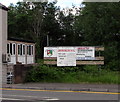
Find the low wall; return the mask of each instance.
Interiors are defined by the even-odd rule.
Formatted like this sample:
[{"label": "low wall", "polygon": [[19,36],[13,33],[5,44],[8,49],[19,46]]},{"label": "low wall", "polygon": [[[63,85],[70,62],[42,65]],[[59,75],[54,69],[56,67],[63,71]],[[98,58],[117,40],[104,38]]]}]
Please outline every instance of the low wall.
[{"label": "low wall", "polygon": [[6,84],[7,82],[7,66],[8,65],[4,64],[2,66],[2,84]]},{"label": "low wall", "polygon": [[33,65],[25,65],[21,64],[18,64],[14,65],[14,76],[13,81],[14,79],[14,84],[24,83],[25,81],[26,76],[27,72],[31,69]]}]

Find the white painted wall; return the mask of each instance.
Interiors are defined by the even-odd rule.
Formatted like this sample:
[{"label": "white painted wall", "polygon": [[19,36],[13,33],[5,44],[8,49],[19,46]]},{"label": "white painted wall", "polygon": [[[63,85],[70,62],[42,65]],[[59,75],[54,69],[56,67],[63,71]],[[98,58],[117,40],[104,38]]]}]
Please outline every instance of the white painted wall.
[{"label": "white painted wall", "polygon": [[2,66],[2,10],[0,8],[0,69]]},{"label": "white painted wall", "polygon": [[[1,74],[0,78],[3,79],[2,82],[5,83],[6,83],[6,72],[5,74],[6,70],[6,65],[2,63],[2,54],[7,54],[7,11],[3,10],[0,8],[0,73],[1,71],[0,76]],[[2,78],[1,77],[2,75]]]},{"label": "white painted wall", "polygon": [[34,62],[34,57],[32,56],[27,56],[27,64],[33,64]]},{"label": "white painted wall", "polygon": [[16,55],[11,55],[11,62],[10,60],[9,64],[16,64]]},{"label": "white painted wall", "polygon": [[26,64],[25,61],[25,56],[21,55],[18,55],[18,62],[23,63],[21,64]]},{"label": "white painted wall", "polygon": [[[2,10],[0,8],[0,88],[2,88]],[[0,91],[0,97],[1,99],[2,95],[2,91]],[[0,101],[1,102],[3,100],[0,99]]]}]

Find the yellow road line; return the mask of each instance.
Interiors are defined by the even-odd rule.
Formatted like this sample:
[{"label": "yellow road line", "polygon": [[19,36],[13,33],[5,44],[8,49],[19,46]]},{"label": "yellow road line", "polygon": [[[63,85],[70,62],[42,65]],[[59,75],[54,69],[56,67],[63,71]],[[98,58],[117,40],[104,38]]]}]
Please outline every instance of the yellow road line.
[{"label": "yellow road line", "polygon": [[39,90],[35,89],[37,90],[33,89],[19,89],[5,88],[0,88],[0,90],[13,90],[26,91],[35,91],[48,92],[48,91],[51,92],[73,92],[86,93],[91,93],[104,94],[120,94],[118,91],[118,93],[112,92],[100,92],[86,91],[74,91],[60,90]]}]

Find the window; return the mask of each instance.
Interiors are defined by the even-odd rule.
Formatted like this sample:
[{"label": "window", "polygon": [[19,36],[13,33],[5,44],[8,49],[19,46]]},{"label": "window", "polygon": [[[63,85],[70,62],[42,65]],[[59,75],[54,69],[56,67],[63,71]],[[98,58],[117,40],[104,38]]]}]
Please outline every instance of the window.
[{"label": "window", "polygon": [[25,45],[23,45],[23,55],[25,55]]},{"label": "window", "polygon": [[29,46],[27,46],[27,55],[29,55]]},{"label": "window", "polygon": [[22,55],[22,44],[19,44],[18,47],[18,55]]},{"label": "window", "polygon": [[14,43],[8,43],[7,46],[7,53],[12,54],[10,55],[15,55],[16,53],[16,44]]},{"label": "window", "polygon": [[28,45],[27,48],[27,55],[33,55],[33,46],[32,45]]},{"label": "window", "polygon": [[18,55],[20,55],[20,45],[18,45]]},{"label": "window", "polygon": [[31,45],[29,45],[29,55],[31,55]]},{"label": "window", "polygon": [[13,55],[17,54],[16,53],[16,46],[17,45],[13,44]]},{"label": "window", "polygon": [[7,47],[7,53],[11,53],[10,52],[9,49],[10,51],[9,47],[10,49],[10,44],[8,42]]},{"label": "window", "polygon": [[20,55],[22,55],[22,44],[20,44],[21,51]]},{"label": "window", "polygon": [[33,46],[31,46],[31,53],[33,56]]},{"label": "window", "polygon": [[12,56],[12,43],[10,43],[10,53]]}]

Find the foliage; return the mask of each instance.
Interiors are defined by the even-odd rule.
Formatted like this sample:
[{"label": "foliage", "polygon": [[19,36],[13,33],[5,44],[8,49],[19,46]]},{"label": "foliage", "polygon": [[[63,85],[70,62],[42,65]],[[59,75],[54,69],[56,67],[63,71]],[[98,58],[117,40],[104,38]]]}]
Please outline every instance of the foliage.
[{"label": "foliage", "polygon": [[18,2],[16,6],[12,4],[9,6],[10,9],[8,13],[8,33],[9,37],[15,37],[27,39],[32,39],[31,33],[30,30],[31,32],[30,28],[31,29],[30,25],[31,19],[30,19],[31,17],[29,13],[30,13],[30,8],[29,10],[28,4]]},{"label": "foliage", "polygon": [[109,64],[109,67],[112,71],[112,69],[119,70],[119,65],[118,61],[120,60],[120,57],[118,57],[120,54],[119,50],[120,42],[119,44],[120,38],[120,28],[119,30],[120,18],[119,20],[120,13],[118,13],[120,9],[120,3],[112,3],[114,2],[108,3],[102,3],[102,2],[97,3],[93,2],[95,3],[84,3],[85,7],[83,8],[82,9],[81,13],[78,17],[77,15],[75,22],[74,27],[80,36],[83,41],[78,43],[80,43],[82,45],[98,46],[100,45],[104,46],[105,50],[104,53],[105,61],[105,65],[108,66]]},{"label": "foliage", "polygon": [[59,74],[60,72],[55,69],[57,68],[50,68],[44,65],[39,66],[35,67],[28,73],[28,77],[27,81],[40,82],[40,81],[45,82],[50,82],[48,81],[53,82],[57,79],[59,82],[61,80],[63,75],[65,74],[63,73]]},{"label": "foliage", "polygon": [[[55,7],[56,2],[46,3],[40,3],[31,2],[33,3],[25,2],[19,2],[15,5],[12,5],[12,3],[9,7],[10,9],[8,13],[8,31],[9,37],[15,37],[33,40],[36,42],[36,59],[41,59],[43,56],[43,48],[48,45],[47,44],[47,34],[49,37],[49,46],[104,46],[105,50],[104,53],[105,61],[105,65],[107,69],[115,70],[119,70],[119,63],[120,57],[118,57],[120,54],[120,42],[119,44],[120,38],[120,28],[119,30],[120,21],[119,16],[120,18],[120,2],[117,3],[113,2],[108,2],[104,3],[100,2],[89,3],[91,2],[83,3],[84,7],[78,9],[77,10],[75,6],[67,11],[67,14],[65,14],[66,9],[60,10],[60,8],[56,6]],[[76,10],[76,14],[73,14],[73,9]]]},{"label": "foliage", "polygon": [[[118,81],[119,74],[116,70],[115,72],[113,71],[103,69],[99,70],[98,70],[97,66],[84,66],[84,69],[82,70],[81,71],[80,67],[67,67],[65,68],[59,67],[60,68],[56,67],[51,67],[44,65],[39,65],[35,67],[27,74],[26,81],[27,82],[54,82],[71,83],[113,83],[115,84],[120,83],[119,79]],[[77,69],[77,71],[76,71],[72,69]]]}]

